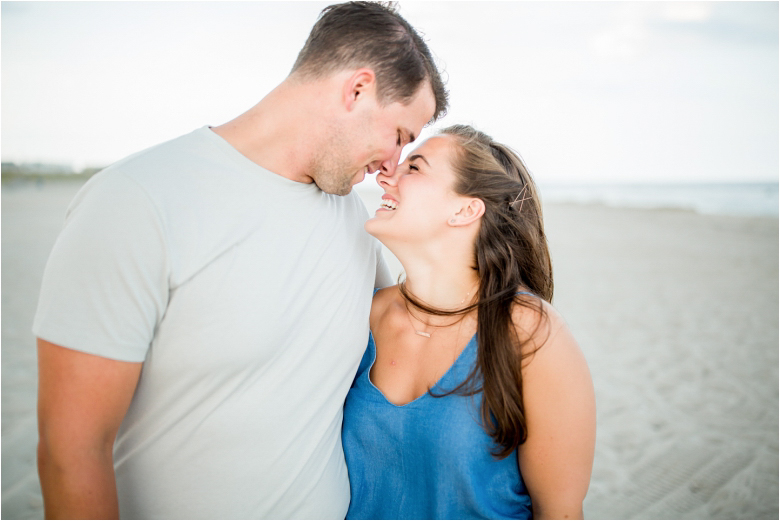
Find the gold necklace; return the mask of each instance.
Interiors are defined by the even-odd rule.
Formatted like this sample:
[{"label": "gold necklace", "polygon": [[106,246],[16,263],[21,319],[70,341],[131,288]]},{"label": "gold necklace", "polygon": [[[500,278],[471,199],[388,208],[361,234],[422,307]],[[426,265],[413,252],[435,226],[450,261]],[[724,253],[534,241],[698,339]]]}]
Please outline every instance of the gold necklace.
[{"label": "gold necklace", "polygon": [[[405,306],[407,313],[407,318],[410,324],[417,335],[427,338],[430,338],[432,333],[429,333],[423,330],[418,330],[414,325],[411,319],[412,314],[408,306],[408,302],[405,301]],[[460,318],[453,323],[439,326],[433,326],[419,319],[417,319],[427,327],[431,326],[434,327],[448,327],[460,322],[465,318],[465,313]],[[462,301],[457,306],[461,306],[466,300],[470,295],[470,292],[468,292]]]},{"label": "gold necklace", "polygon": [[[408,308],[407,304],[406,314],[409,322],[416,334],[424,337],[429,338],[431,337],[431,333],[429,333],[423,330],[419,330],[415,328],[414,324],[411,319],[411,313]],[[430,326],[427,323],[420,321],[421,322],[427,326]]]}]

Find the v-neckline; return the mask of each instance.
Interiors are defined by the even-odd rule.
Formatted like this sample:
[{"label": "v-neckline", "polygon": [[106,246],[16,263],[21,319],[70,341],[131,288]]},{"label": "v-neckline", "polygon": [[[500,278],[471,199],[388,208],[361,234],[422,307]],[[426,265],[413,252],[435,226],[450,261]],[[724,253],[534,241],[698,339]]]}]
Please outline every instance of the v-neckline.
[{"label": "v-neckline", "polygon": [[[377,346],[373,332],[369,329],[370,340],[374,347],[374,354],[371,362],[365,373],[368,382],[373,389],[375,389],[386,403],[395,407],[402,408],[415,403],[421,400],[426,396],[430,395],[429,390],[410,401],[403,404],[396,404],[389,400],[381,389],[374,384],[371,378],[371,371],[377,359]],[[459,363],[463,357],[465,352],[470,348],[471,344],[476,342],[476,332],[459,353],[455,360],[430,389],[436,389],[440,384],[453,370]]]}]

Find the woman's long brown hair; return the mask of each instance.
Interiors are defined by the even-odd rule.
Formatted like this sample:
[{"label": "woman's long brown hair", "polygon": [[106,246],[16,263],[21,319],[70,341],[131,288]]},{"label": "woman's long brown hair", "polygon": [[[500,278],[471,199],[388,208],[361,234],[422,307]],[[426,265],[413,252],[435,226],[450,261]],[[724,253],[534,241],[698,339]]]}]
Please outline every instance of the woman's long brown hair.
[{"label": "woman's long brown hair", "polygon": [[[422,311],[434,315],[460,315],[477,308],[477,361],[468,378],[457,387],[439,396],[455,393],[473,395],[482,392],[481,416],[484,429],[495,442],[494,456],[501,458],[508,456],[527,439],[527,428],[523,401],[522,360],[534,352],[538,345],[526,346],[547,317],[540,299],[551,302],[553,293],[552,267],[543,226],[541,206],[535,185],[520,157],[509,148],[493,141],[491,137],[466,125],[454,125],[440,132],[454,138],[452,167],[456,174],[455,192],[459,195],[481,199],[486,206],[474,248],[474,269],[478,272],[479,286],[477,302],[461,310],[449,311],[432,308],[411,295],[401,282],[399,289],[407,302]],[[515,305],[533,309],[538,318],[535,329],[518,335],[511,314]],[[525,290],[534,295],[517,294]]]}]

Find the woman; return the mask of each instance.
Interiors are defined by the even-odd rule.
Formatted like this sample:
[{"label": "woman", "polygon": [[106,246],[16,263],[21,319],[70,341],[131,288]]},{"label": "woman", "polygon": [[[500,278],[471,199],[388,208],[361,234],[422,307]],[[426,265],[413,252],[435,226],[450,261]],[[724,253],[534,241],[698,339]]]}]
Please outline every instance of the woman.
[{"label": "woman", "polygon": [[382,205],[365,227],[397,256],[406,271],[405,282],[375,293],[370,317],[371,337],[345,405],[343,439],[352,493],[348,518],[580,518],[592,467],[595,438],[595,405],[592,384],[584,357],[558,313],[551,306],[553,283],[539,200],[532,180],[516,153],[468,126],[448,127],[416,149],[392,176],[377,175],[385,192]]}]

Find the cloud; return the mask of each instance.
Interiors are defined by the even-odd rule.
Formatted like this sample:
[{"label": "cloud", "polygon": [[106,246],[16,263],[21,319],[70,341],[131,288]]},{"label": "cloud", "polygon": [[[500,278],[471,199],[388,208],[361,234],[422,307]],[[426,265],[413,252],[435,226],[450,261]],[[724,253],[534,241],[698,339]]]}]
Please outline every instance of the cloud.
[{"label": "cloud", "polygon": [[662,5],[661,10],[661,16],[666,20],[674,22],[704,22],[711,18],[714,7],[713,3],[695,2],[669,2]]},{"label": "cloud", "polygon": [[751,46],[778,47],[778,2],[633,2],[616,5],[610,22],[601,27],[597,27],[589,40],[589,47],[592,53],[599,58],[617,61],[630,62],[649,54],[655,53],[662,47],[687,50],[698,47]]},{"label": "cloud", "polygon": [[[447,71],[453,106],[444,124],[471,123],[520,150],[532,169],[550,179],[725,179],[746,176],[777,179],[778,87],[777,3],[762,2],[403,2],[400,12],[425,35],[432,49]],[[219,124],[244,111],[283,79],[324,3],[295,2],[4,2],[2,25],[2,146],[4,159],[81,159],[93,165],[108,162],[206,124]]]},{"label": "cloud", "polygon": [[660,5],[660,15],[649,24],[653,31],[668,36],[700,38],[705,44],[731,45],[751,45],[778,46],[778,2],[723,2],[689,3],[665,2]]}]

